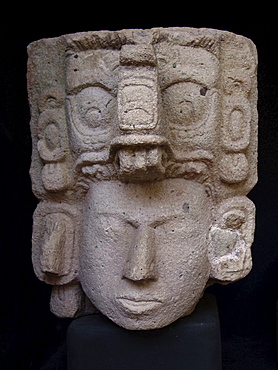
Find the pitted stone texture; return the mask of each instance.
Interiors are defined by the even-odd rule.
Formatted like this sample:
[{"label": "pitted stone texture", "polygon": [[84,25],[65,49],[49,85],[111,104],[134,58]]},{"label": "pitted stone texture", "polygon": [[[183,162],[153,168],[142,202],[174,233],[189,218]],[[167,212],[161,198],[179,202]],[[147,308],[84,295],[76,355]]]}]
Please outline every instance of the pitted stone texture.
[{"label": "pitted stone texture", "polygon": [[257,93],[256,80],[257,58],[255,46],[249,39],[229,32],[209,29],[177,28],[158,28],[148,30],[94,31],[61,36],[56,38],[39,40],[29,45],[28,82],[33,147],[31,173],[34,194],[41,201],[34,215],[33,248],[33,261],[35,272],[40,279],[53,286],[51,301],[51,311],[62,317],[74,317],[100,311],[118,324],[128,329],[149,329],[160,328],[193,311],[206,287],[214,282],[227,283],[240,279],[250,271],[252,264],[250,248],[253,240],[255,206],[246,196],[257,182]]}]

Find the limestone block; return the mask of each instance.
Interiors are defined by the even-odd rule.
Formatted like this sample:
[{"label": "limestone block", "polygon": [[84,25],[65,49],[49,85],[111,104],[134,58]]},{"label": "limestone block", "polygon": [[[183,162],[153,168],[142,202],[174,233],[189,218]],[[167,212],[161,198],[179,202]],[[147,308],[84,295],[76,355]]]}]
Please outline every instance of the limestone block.
[{"label": "limestone block", "polygon": [[257,57],[255,45],[249,39],[229,32],[210,29],[178,28],[155,28],[147,30],[95,31],[72,34],[33,42],[28,48],[28,89],[31,112],[31,129],[33,146],[31,172],[33,191],[40,201],[34,216],[32,263],[38,278],[53,286],[51,301],[51,311],[62,317],[75,317],[99,311],[124,328],[138,330],[161,328],[193,311],[207,286],[215,282],[226,284],[244,277],[252,268],[251,249],[254,231],[255,207],[246,196],[257,182]]}]

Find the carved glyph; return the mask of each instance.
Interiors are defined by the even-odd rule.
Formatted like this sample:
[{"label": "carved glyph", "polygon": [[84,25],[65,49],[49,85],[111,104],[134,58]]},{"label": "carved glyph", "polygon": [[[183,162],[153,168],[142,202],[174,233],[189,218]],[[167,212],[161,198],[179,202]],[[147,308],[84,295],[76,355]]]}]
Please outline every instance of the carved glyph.
[{"label": "carved glyph", "polygon": [[128,329],[150,329],[162,327],[193,311],[206,287],[214,282],[228,283],[246,276],[252,267],[250,248],[253,240],[255,212],[254,204],[246,197],[257,181],[257,95],[256,78],[257,58],[255,46],[249,39],[228,32],[209,29],[177,28],[158,29],[85,32],[36,41],[29,45],[28,82],[33,147],[31,171],[33,190],[40,202],[34,214],[33,245],[33,263],[37,277],[52,286],[51,311],[60,317],[75,317],[100,311],[118,324]]}]

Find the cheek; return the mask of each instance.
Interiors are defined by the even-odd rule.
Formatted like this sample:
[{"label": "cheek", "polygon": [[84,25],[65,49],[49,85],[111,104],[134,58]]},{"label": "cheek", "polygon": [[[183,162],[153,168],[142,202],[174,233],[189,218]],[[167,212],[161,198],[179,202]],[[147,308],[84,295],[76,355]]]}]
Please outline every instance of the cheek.
[{"label": "cheek", "polygon": [[119,274],[119,267],[122,263],[115,254],[115,250],[111,253],[112,246],[99,237],[96,231],[95,225],[91,223],[91,227],[83,231],[80,249],[80,273],[79,275],[81,284],[87,296],[97,305],[102,301],[105,301],[110,294],[115,289],[114,284],[115,279]]},{"label": "cheek", "polygon": [[193,235],[183,232],[176,233],[172,232],[172,236],[170,238],[169,233],[158,236],[157,261],[159,273],[159,278],[158,283],[161,294],[165,299],[165,305],[162,307],[171,315],[176,312],[178,316],[190,314],[202,295],[209,278],[210,268],[209,262],[207,256],[207,242],[206,237],[202,236]]},{"label": "cheek", "polygon": [[110,279],[122,277],[123,267],[127,257],[128,251],[134,237],[134,231],[132,227],[117,220],[112,220],[108,219],[91,217],[89,222],[83,227],[81,241],[81,249],[80,254],[82,275],[86,278],[85,274],[89,272],[91,276],[94,276],[94,281],[107,280],[109,276]]},{"label": "cheek", "polygon": [[209,265],[207,255],[208,244],[206,232],[200,233],[200,230],[196,230],[196,228],[192,227],[190,232],[176,224],[161,227],[156,232],[156,253],[157,263],[160,273],[161,278],[170,285],[183,286],[192,285],[192,282],[197,285],[207,280],[209,271]]}]

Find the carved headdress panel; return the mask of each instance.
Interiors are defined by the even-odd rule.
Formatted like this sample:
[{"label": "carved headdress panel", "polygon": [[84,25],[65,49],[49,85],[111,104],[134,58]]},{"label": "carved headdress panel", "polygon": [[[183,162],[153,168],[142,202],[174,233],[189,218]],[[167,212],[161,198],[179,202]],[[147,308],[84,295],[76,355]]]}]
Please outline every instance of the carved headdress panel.
[{"label": "carved headdress panel", "polygon": [[[231,281],[241,277],[251,269],[251,256],[244,254],[239,271],[229,278],[229,272],[222,273],[225,260],[224,246],[231,253],[242,253],[238,240],[245,234],[249,250],[252,242],[253,228],[248,226],[250,231],[244,234],[246,223],[255,212],[246,197],[257,181],[257,91],[256,80],[257,58],[255,46],[250,40],[229,32],[209,29],[177,28],[157,28],[148,30],[97,31],[72,34],[50,39],[39,40],[29,45],[28,81],[33,149],[31,172],[34,193],[42,201],[35,214],[35,223],[33,241],[33,257],[36,273],[42,280],[60,287],[60,297],[70,294],[76,298],[76,307],[74,315],[84,311],[87,298],[81,302],[79,293],[80,269],[78,260],[82,219],[87,193],[93,183],[101,181],[112,181],[139,187],[181,179],[202,184],[211,198],[213,217],[222,221],[211,223],[210,241],[222,245],[217,257],[211,251],[208,255],[212,266],[210,277],[218,280]],[[68,315],[58,299],[57,286],[54,290],[52,309],[59,314],[61,310]],[[226,233],[229,228],[236,230],[232,235]],[[223,211],[220,216],[216,208]],[[68,300],[61,297],[61,302]]]}]

